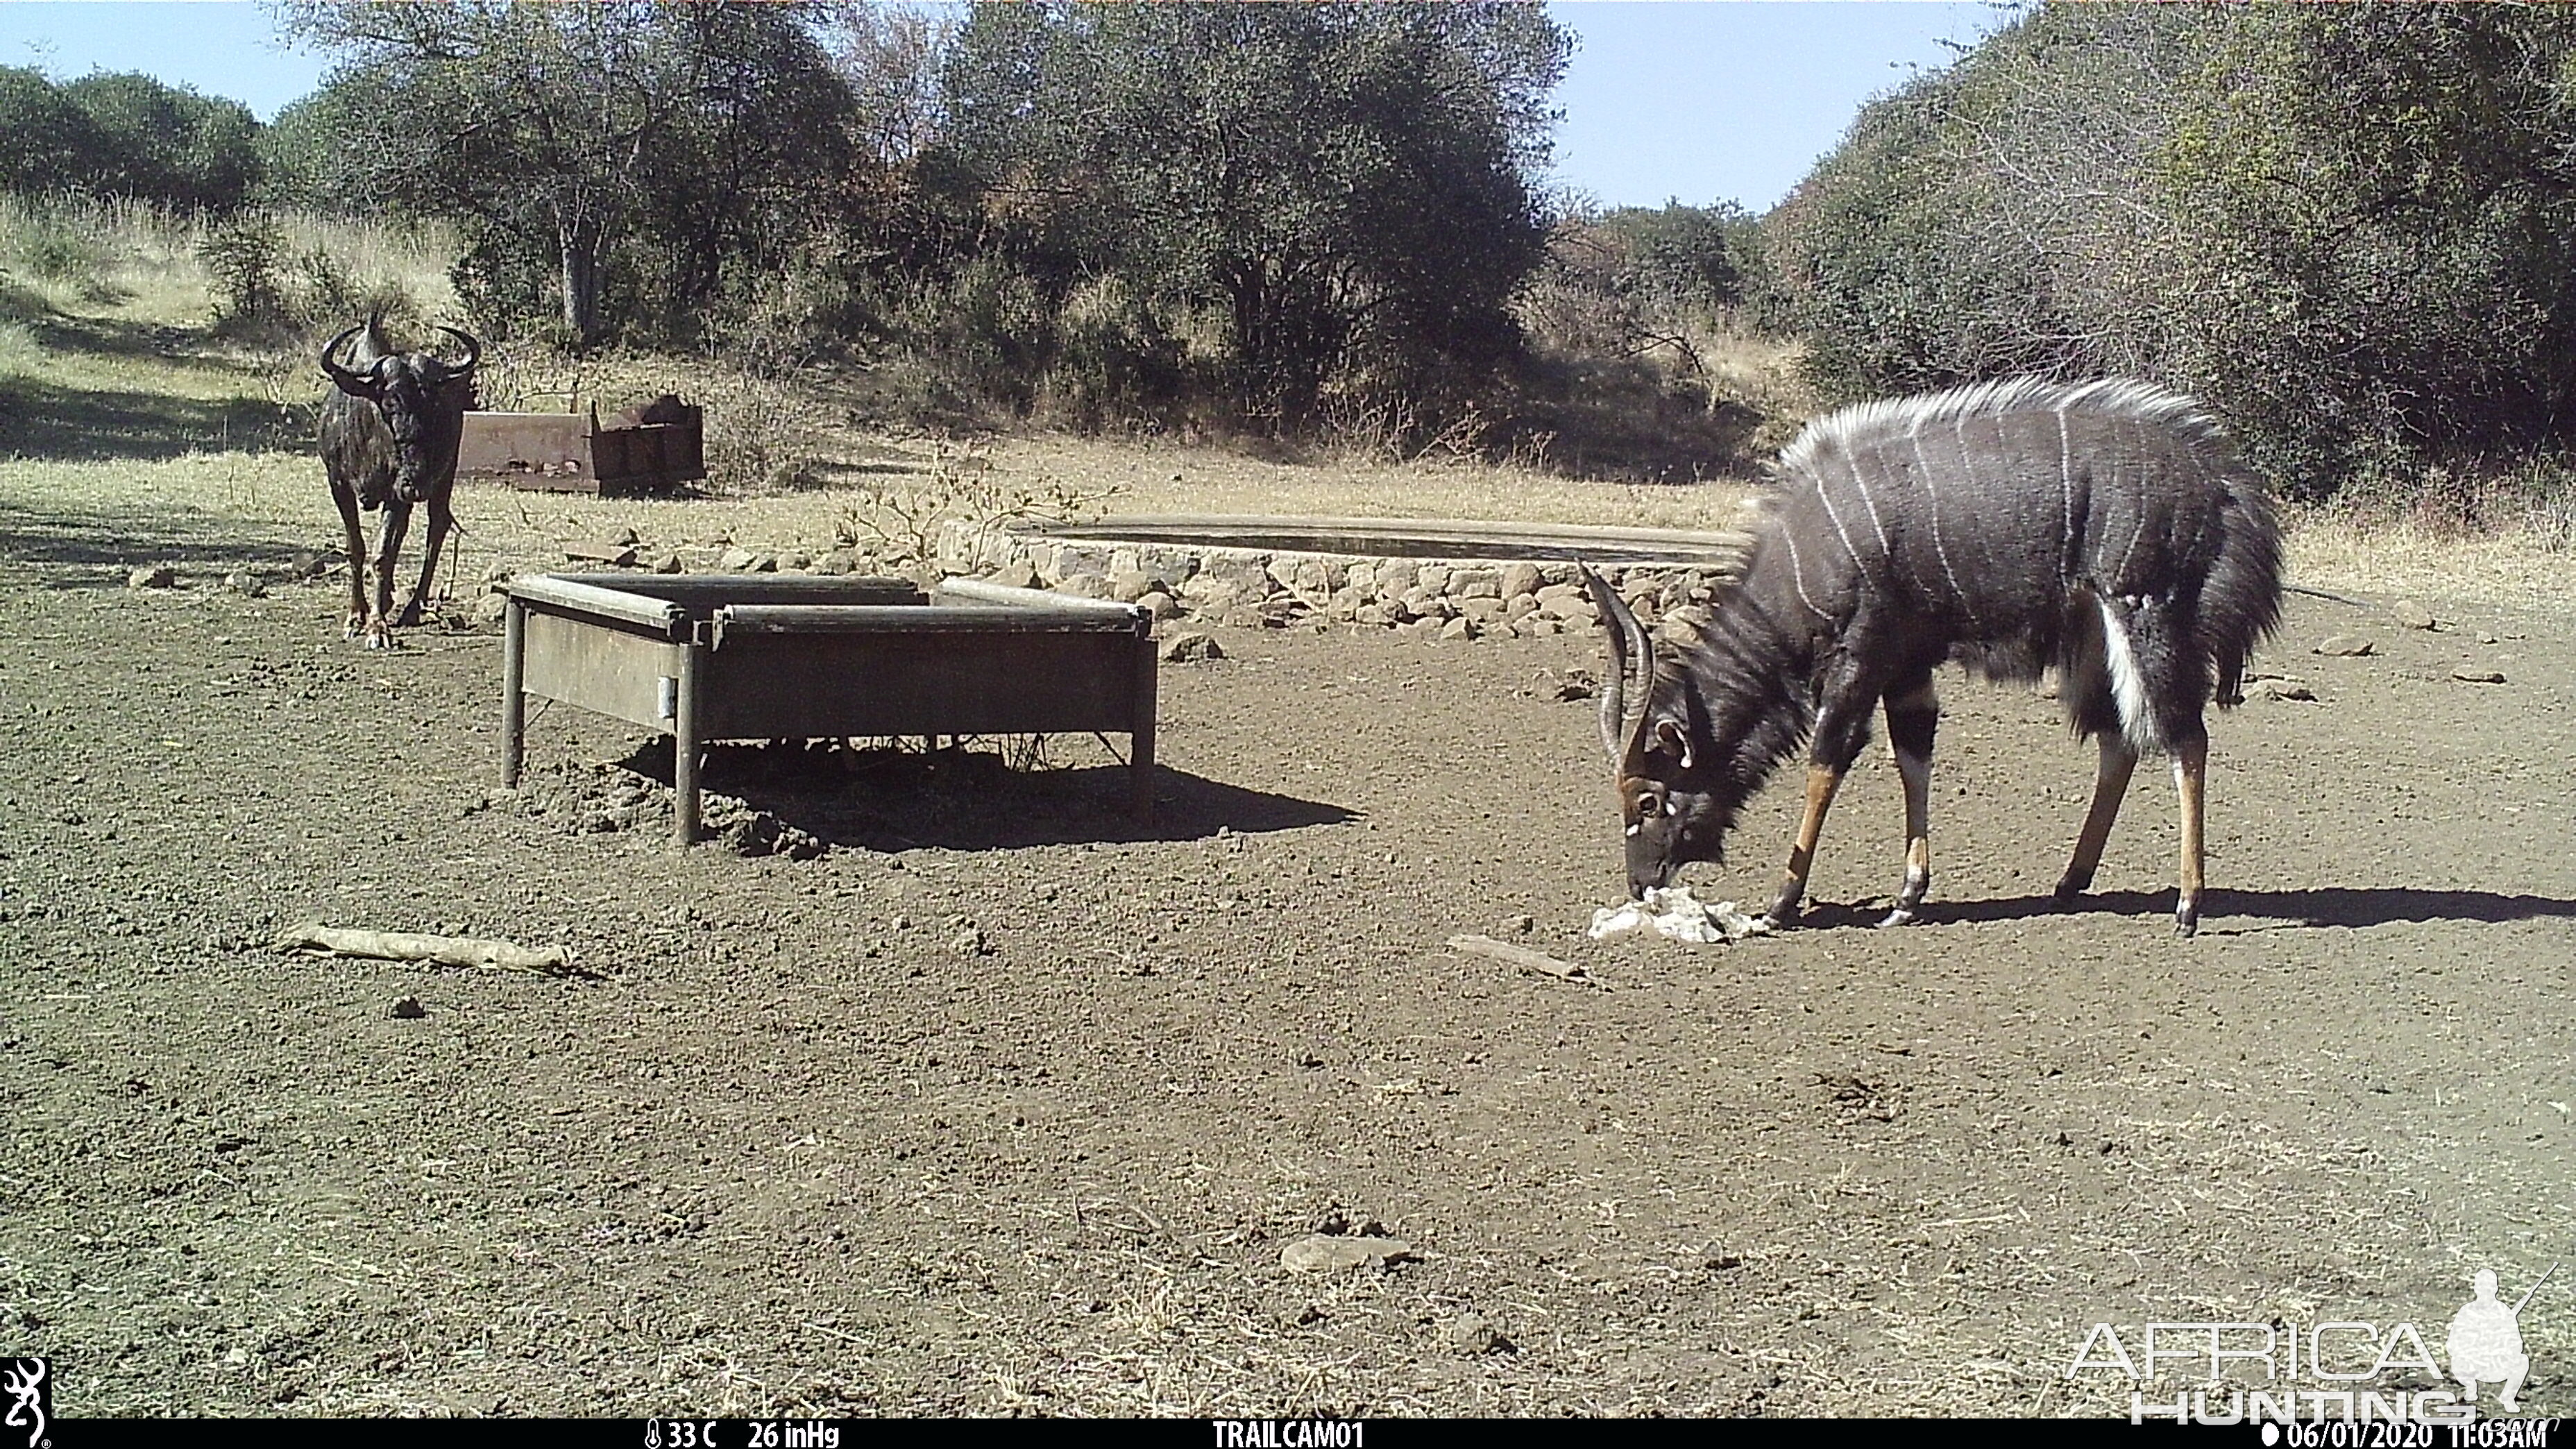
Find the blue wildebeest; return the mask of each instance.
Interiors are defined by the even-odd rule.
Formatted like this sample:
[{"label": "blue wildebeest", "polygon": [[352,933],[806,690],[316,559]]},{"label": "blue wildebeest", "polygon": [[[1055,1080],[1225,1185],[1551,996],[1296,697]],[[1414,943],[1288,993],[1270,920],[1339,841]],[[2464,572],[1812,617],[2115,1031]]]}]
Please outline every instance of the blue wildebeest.
[{"label": "blue wildebeest", "polygon": [[2266,492],[2208,417],[2189,400],[2132,380],[2066,385],[2023,379],[1847,408],[1814,422],[1785,450],[1741,580],[1707,609],[1676,610],[1658,643],[1613,590],[1587,570],[1587,585],[1611,632],[1612,668],[1600,719],[1624,821],[1631,893],[1666,885],[1684,862],[1722,860],[1722,841],[1742,805],[1803,739],[1809,755],[1805,810],[1770,916],[1781,925],[1795,920],[1827,808],[1867,738],[1871,708],[1882,703],[1906,801],[1905,874],[1887,925],[1913,921],[1929,886],[1928,789],[1937,710],[1933,670],[1954,659],[1993,679],[2030,682],[2054,666],[2071,726],[2100,747],[2095,796],[2055,896],[2062,905],[2088,889],[2140,752],[2170,752],[2182,811],[2177,929],[2195,931],[2203,888],[2204,703],[2239,703],[2245,662],[2280,618],[2282,539]]},{"label": "blue wildebeest", "polygon": [[[474,404],[474,372],[480,356],[480,344],[466,332],[440,327],[466,347],[464,361],[453,363],[423,352],[397,352],[388,344],[379,314],[333,339],[321,352],[321,369],[335,386],[320,405],[320,448],[333,496],[345,526],[351,606],[345,637],[362,638],[369,649],[391,646],[391,626],[415,627],[431,587],[442,546],[453,524],[450,503],[464,413]],[[428,534],[420,581],[397,618],[393,617],[392,576],[415,503],[428,506]],[[374,567],[373,607],[367,598],[365,545],[360,510],[383,512]],[[335,360],[335,354],[354,337],[348,366]]]}]

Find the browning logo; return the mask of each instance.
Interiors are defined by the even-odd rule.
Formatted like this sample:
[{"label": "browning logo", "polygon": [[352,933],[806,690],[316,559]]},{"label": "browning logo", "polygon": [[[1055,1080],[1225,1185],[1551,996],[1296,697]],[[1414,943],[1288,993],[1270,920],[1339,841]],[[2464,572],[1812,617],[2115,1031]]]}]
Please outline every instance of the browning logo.
[{"label": "browning logo", "polygon": [[0,1449],[50,1449],[51,1391],[49,1361],[42,1358],[0,1359],[0,1415],[0,1427],[10,1432],[0,1436]]}]

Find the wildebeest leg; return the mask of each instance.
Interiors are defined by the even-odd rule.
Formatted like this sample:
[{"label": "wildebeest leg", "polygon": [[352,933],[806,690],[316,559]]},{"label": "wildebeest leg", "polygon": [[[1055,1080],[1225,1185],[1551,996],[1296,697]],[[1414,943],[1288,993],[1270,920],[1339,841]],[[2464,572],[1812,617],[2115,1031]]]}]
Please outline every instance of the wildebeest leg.
[{"label": "wildebeest leg", "polygon": [[332,485],[333,498],[344,522],[350,604],[350,613],[344,628],[344,639],[356,639],[365,631],[368,615],[365,593],[366,549],[359,508],[354,491],[334,481]]},{"label": "wildebeest leg", "polygon": [[2185,937],[2195,935],[2204,883],[2204,791],[2207,743],[2205,733],[2197,733],[2174,744],[2174,772],[2180,808],[2179,883],[2176,918],[2177,933]]},{"label": "wildebeest leg", "polygon": [[2128,787],[2139,755],[2114,729],[2098,735],[2099,759],[2095,794],[2068,866],[2052,893],[2057,904],[2065,905],[2090,888],[2109,834]]},{"label": "wildebeest leg", "polygon": [[1904,878],[1893,909],[1879,924],[1893,927],[1913,922],[1929,888],[1928,805],[1933,746],[1938,720],[1938,703],[1929,672],[1886,694],[1884,708],[1889,736],[1903,785],[1906,841]]},{"label": "wildebeest leg", "polygon": [[394,642],[389,630],[392,601],[393,573],[409,523],[410,504],[398,498],[388,498],[384,505],[375,564],[374,607],[366,628],[366,648],[393,648]]},{"label": "wildebeest leg", "polygon": [[1878,691],[1857,689],[1847,677],[1829,691],[1818,717],[1811,746],[1804,814],[1769,919],[1778,926],[1793,924],[1798,914],[1824,819],[1842,779],[1866,741],[1868,710]]},{"label": "wildebeest leg", "polygon": [[422,621],[422,608],[430,593],[443,546],[453,525],[448,498],[442,494],[434,494],[427,501],[428,518],[425,545],[426,552],[417,588],[405,603],[396,624],[402,627],[417,627]]}]

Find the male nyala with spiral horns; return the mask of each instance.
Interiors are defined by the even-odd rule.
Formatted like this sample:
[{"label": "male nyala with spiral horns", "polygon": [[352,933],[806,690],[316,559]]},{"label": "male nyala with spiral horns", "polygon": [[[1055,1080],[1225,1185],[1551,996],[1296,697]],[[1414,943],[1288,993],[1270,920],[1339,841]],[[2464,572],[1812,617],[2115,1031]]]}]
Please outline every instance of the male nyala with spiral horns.
[{"label": "male nyala with spiral horns", "polygon": [[1784,452],[1741,579],[1709,608],[1674,611],[1657,640],[1597,574],[1585,581],[1609,629],[1613,664],[1600,719],[1624,822],[1631,894],[1667,885],[1684,862],[1722,860],[1723,839],[1745,801],[1803,740],[1810,757],[1804,814],[1770,916],[1776,925],[1795,921],[1827,808],[1867,738],[1871,707],[1882,704],[1905,796],[1906,868],[1887,926],[1916,920],[1930,882],[1927,818],[1938,665],[1953,659],[1990,678],[2031,683],[2053,666],[2072,727],[2100,747],[2096,792],[2055,897],[2063,905],[2087,890],[2140,753],[2170,754],[2181,807],[2178,931],[2195,932],[2203,893],[2204,704],[2238,704],[2249,653],[2279,623],[2282,543],[2269,497],[2213,421],[2189,400],[2135,380],[2070,385],[2022,378],[1847,408],[1812,423]]}]

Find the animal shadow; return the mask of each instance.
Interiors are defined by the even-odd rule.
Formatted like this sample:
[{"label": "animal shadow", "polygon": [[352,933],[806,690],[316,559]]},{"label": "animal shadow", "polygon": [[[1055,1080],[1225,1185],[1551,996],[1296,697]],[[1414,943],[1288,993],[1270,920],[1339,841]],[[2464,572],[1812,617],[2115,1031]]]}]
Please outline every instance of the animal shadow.
[{"label": "animal shadow", "polygon": [[[2446,921],[2498,923],[2540,919],[2576,919],[2576,901],[2532,895],[2483,891],[2398,888],[2324,887],[2271,892],[2212,888],[2204,895],[2201,916],[2203,934],[2230,934],[2249,929],[2231,922],[2248,918],[2295,927],[2369,927],[2407,921]],[[2107,891],[2088,894],[2062,906],[2048,895],[1927,903],[1923,918],[1934,924],[2022,920],[2040,916],[2097,913],[2127,916],[2171,916],[2175,892],[2166,891]],[[1809,914],[1817,924],[1866,924],[1885,911],[1862,904],[1815,908]]]}]

